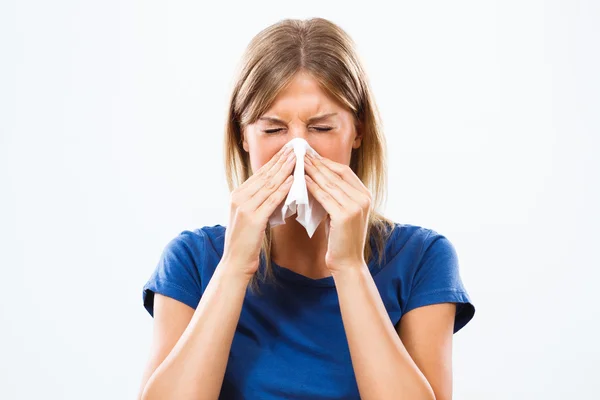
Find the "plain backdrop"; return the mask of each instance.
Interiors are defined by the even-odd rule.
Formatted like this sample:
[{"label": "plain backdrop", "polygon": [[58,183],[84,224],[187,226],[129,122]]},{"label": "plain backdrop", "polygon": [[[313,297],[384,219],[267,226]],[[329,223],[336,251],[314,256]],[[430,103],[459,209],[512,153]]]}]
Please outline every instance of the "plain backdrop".
[{"label": "plain backdrop", "polygon": [[600,3],[596,1],[440,1],[297,2],[101,1],[49,1],[3,0],[0,9],[0,399],[134,399],[150,349],[152,319],[142,306],[142,287],[151,274],[165,245],[182,230],[228,222],[228,195],[222,159],[223,125],[235,68],[249,40],[262,29],[284,18],[325,17],[340,25],[355,40],[381,112],[390,153],[388,195],[383,213],[396,221],[432,228],[450,239],[458,251],[462,278],[477,309],[474,320],[454,336],[454,399],[598,399],[600,362],[598,297],[600,200],[598,152],[600,148]]}]

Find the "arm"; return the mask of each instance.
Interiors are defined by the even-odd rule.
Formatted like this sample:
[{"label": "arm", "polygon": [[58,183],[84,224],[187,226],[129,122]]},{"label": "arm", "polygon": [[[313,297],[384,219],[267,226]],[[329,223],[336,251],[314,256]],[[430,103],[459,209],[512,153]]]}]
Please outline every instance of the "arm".
[{"label": "arm", "polygon": [[[295,154],[292,147],[284,147],[241,185],[231,192],[231,197],[229,225],[225,235],[223,256],[201,297],[197,286],[190,283],[190,279],[199,281],[197,266],[189,256],[192,251],[182,241],[172,241],[164,253],[156,272],[165,280],[181,288],[188,287],[190,292],[196,292],[200,300],[194,312],[190,307],[165,300],[157,295],[161,314],[155,320],[156,333],[151,359],[143,377],[149,376],[147,383],[143,383],[142,399],[178,400],[193,399],[217,399],[220,393],[231,346],[240,315],[248,284],[258,269],[262,238],[270,216],[285,198],[293,181],[290,174],[295,164]],[[201,252],[202,248],[195,250]]]},{"label": "arm", "polygon": [[237,268],[222,260],[216,269],[195,311],[190,307],[175,300],[158,295],[155,298],[155,323],[152,353],[142,383],[141,400],[162,399],[217,399],[220,392],[231,345],[240,314],[248,282],[247,278],[238,273],[231,273]]},{"label": "arm", "polygon": [[453,328],[456,310],[456,303],[439,303],[416,308],[403,315],[397,327],[397,331],[402,342],[416,364],[426,377],[433,389],[437,400],[452,400],[452,348]]},{"label": "arm", "polygon": [[338,294],[342,317],[359,390],[363,399],[411,399],[445,400],[451,398],[451,342],[455,308],[455,304],[437,304],[412,310],[403,317],[396,331],[390,319],[366,264],[356,268],[347,268],[333,274]]},{"label": "arm", "polygon": [[155,293],[154,298],[154,320],[152,340],[150,357],[147,362],[142,378],[137,398],[138,400],[142,399],[142,395],[149,378],[170,352],[188,325],[194,313],[193,308],[170,297]]}]

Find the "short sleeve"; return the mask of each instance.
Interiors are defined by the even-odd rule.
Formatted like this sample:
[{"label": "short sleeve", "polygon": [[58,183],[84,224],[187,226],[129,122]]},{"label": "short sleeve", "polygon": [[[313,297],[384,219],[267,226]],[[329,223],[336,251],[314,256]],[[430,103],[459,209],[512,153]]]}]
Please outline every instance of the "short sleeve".
[{"label": "short sleeve", "polygon": [[202,289],[199,268],[204,252],[204,242],[202,237],[195,233],[188,231],[184,231],[174,238],[164,247],[153,273],[143,287],[143,305],[153,318],[154,304],[154,294],[156,293],[173,298],[195,309],[200,301]]},{"label": "short sleeve", "polygon": [[404,312],[405,313],[415,308],[428,305],[449,302],[457,304],[454,327],[455,334],[473,318],[475,309],[460,277],[457,252],[452,243],[444,236],[431,231],[424,243],[425,249],[422,258],[416,270],[412,281],[412,285]]}]

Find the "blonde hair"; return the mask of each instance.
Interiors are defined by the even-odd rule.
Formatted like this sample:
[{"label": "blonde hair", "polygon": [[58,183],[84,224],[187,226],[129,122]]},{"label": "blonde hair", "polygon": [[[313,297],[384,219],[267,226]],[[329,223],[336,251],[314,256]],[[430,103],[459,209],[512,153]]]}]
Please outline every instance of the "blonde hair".
[{"label": "blonde hair", "polygon": [[[394,222],[386,218],[377,211],[385,201],[387,180],[386,167],[386,146],[379,115],[367,78],[353,41],[345,31],[335,24],[323,18],[314,18],[306,20],[285,19],[262,30],[250,42],[242,58],[230,98],[224,138],[224,155],[227,181],[231,192],[251,176],[250,157],[242,147],[242,133],[247,125],[256,121],[271,105],[276,96],[293,78],[298,72],[305,72],[318,81],[322,88],[354,114],[356,127],[362,135],[361,147],[352,150],[350,167],[372,193],[371,208],[364,251],[365,262],[369,263],[373,255],[369,238],[373,237],[381,263],[388,234],[393,230]],[[264,281],[265,277],[273,278],[271,259],[271,228],[267,222],[260,253],[266,268],[260,278]],[[250,283],[251,290],[259,289],[255,274]]]}]

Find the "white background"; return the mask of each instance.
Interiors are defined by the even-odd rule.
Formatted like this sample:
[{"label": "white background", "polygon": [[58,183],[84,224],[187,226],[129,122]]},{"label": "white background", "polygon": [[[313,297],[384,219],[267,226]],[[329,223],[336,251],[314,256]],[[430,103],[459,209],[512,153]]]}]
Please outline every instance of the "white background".
[{"label": "white background", "polygon": [[459,254],[462,278],[477,308],[475,319],[454,337],[454,393],[456,399],[598,399],[600,352],[597,301],[600,260],[598,253],[600,144],[600,3],[596,1],[282,2],[207,3],[198,1],[2,1],[0,7],[0,399],[133,399],[149,352],[152,320],[142,306],[142,286],[150,276],[166,243],[183,230],[227,222],[228,198],[222,159],[223,126],[234,70],[247,43],[261,29],[284,18],[326,17],[339,24],[357,43],[381,111],[389,147],[389,193],[385,214],[396,221],[429,227],[451,239]]}]

